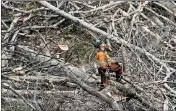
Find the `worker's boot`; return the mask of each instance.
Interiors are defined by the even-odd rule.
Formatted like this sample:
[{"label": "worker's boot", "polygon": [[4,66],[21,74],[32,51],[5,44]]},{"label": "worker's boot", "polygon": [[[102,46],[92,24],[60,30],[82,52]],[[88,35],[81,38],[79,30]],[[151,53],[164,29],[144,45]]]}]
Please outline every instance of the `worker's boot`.
[{"label": "worker's boot", "polygon": [[109,83],[108,84],[108,79],[106,78],[104,82],[103,83],[102,85],[101,83],[99,90],[97,91],[100,91],[106,87]]}]

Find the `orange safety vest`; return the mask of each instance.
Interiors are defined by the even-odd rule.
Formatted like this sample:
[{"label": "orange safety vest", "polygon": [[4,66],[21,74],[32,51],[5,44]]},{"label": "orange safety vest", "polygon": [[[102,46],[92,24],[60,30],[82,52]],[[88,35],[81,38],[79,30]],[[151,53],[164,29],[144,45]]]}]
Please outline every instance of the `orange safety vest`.
[{"label": "orange safety vest", "polygon": [[115,61],[111,59],[109,55],[108,55],[106,51],[99,51],[97,54],[98,63],[99,67],[102,67],[100,68],[105,69],[109,66],[110,67],[112,62],[113,64]]}]

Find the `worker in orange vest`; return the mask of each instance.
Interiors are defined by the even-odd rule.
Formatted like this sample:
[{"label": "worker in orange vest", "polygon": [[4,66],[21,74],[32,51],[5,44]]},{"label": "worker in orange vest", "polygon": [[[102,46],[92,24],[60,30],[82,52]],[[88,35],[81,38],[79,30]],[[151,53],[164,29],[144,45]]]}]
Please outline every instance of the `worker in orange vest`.
[{"label": "worker in orange vest", "polygon": [[101,76],[101,82],[99,91],[100,90],[101,90],[105,88],[108,84],[108,79],[106,75],[107,73],[111,72],[115,72],[116,74],[116,80],[117,82],[121,80],[122,78],[122,68],[116,61],[112,60],[108,53],[105,51],[106,47],[106,44],[101,40],[96,40],[96,42],[94,44],[95,48],[98,48],[99,49],[96,56],[98,60],[98,71]]}]

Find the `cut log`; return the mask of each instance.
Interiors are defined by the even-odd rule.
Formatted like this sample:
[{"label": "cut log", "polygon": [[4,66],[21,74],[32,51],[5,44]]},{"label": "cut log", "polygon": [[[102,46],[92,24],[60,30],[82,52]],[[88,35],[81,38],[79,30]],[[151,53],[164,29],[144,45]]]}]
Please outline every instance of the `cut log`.
[{"label": "cut log", "polygon": [[107,103],[113,107],[111,108],[118,110],[122,110],[122,105],[121,104],[117,104],[117,102],[113,99],[107,96],[106,96],[100,92],[99,92],[95,89],[88,86],[83,82],[82,83],[81,79],[76,77],[74,72],[68,68],[66,68],[68,78],[69,76],[71,80],[72,80],[82,88],[89,93],[99,98]]},{"label": "cut log", "polygon": [[[15,84],[21,84],[19,85],[15,85],[14,88],[17,89],[29,89],[27,88],[32,89],[30,88],[34,89],[31,87],[35,86],[36,82],[38,81],[39,86],[37,87],[40,88],[45,86],[47,89],[50,88],[61,88],[61,89],[66,86],[70,88],[76,88],[77,86],[76,84],[72,83],[71,82],[68,77],[64,77],[52,76],[37,76],[39,77],[35,76],[6,76],[2,75],[2,79],[3,81],[10,80],[16,82]],[[20,86],[24,83],[26,84],[22,86],[22,87]],[[28,84],[30,86],[25,86]]]},{"label": "cut log", "polygon": [[26,81],[36,82],[37,80],[40,81],[45,81],[49,82],[56,83],[68,82],[69,80],[69,78],[65,77],[51,76],[8,76],[8,79],[18,81],[20,82],[21,80],[21,82]]},{"label": "cut log", "polygon": [[[34,94],[38,96],[36,96],[38,99],[44,97],[42,96],[43,94],[50,95],[60,95],[64,96],[65,95],[71,97],[77,95],[78,91],[77,90],[73,91],[66,91],[52,90],[46,90],[48,91],[40,90],[15,90],[15,92],[16,92],[22,96],[28,99],[30,99],[34,98]],[[15,95],[14,92],[10,90],[6,89],[2,89],[1,92],[4,98],[5,97],[11,97],[15,98],[16,97],[16,93]]]}]

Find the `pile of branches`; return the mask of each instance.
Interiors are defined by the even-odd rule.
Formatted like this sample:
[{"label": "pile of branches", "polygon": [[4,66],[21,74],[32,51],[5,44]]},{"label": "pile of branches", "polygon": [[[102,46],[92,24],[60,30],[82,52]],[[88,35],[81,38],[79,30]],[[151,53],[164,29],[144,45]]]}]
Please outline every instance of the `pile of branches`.
[{"label": "pile of branches", "polygon": [[[26,109],[41,110],[49,109],[56,110],[60,109],[63,110],[73,109],[78,110],[99,109],[136,110],[136,109],[145,111],[150,110],[175,110],[176,106],[176,56],[176,3],[172,1],[170,2],[157,2],[147,1],[143,2],[139,1],[134,2],[116,1],[57,1],[47,2],[45,1],[33,2],[1,1],[2,11],[1,29],[2,35],[2,59],[2,86],[3,100],[14,108],[16,103],[25,103]],[[123,102],[118,102],[112,97],[110,97],[102,92],[98,92],[96,84],[99,78],[96,74],[95,67],[92,65],[95,60],[95,50],[91,44],[94,40],[103,37],[107,38],[111,44],[113,51],[109,53],[119,62],[123,64],[124,70],[124,80],[126,84],[115,83],[115,89],[119,91],[125,96],[133,99]],[[68,51],[63,51],[59,49],[58,44],[66,44],[70,47]],[[11,108],[4,103],[2,109]],[[63,95],[65,92],[65,100],[57,94]],[[81,65],[86,64],[86,69]],[[93,109],[91,105],[96,103]],[[128,108],[125,106],[132,106],[132,108]],[[72,95],[71,97],[67,95]]]}]

